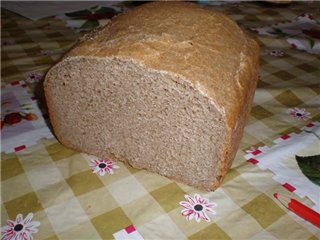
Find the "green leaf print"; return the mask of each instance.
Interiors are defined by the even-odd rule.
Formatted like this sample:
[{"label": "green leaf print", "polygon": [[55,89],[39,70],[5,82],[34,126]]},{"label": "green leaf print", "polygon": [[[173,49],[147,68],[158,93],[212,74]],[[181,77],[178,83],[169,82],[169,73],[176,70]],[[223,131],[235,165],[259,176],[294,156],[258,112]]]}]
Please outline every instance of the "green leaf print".
[{"label": "green leaf print", "polygon": [[304,175],[311,181],[317,185],[320,186],[320,155],[315,155],[313,156],[305,156],[307,157],[296,156],[296,159],[299,167]]}]

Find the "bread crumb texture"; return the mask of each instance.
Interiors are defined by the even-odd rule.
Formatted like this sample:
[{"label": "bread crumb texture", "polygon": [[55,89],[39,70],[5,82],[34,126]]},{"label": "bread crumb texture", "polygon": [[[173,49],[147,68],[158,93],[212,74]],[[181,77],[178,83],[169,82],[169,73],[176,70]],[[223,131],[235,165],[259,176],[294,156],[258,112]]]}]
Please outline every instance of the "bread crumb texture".
[{"label": "bread crumb texture", "polygon": [[58,63],[48,72],[45,82],[45,90],[47,102],[54,131],[59,140],[66,146],[95,155],[128,162],[136,168],[143,168],[202,189],[213,190],[220,185],[235,155],[251,105],[257,80],[259,49],[257,43],[251,39],[229,18],[220,13],[202,8],[192,3],[174,2],[154,2],[142,5],[127,13],[114,17],[107,26],[86,36]]}]

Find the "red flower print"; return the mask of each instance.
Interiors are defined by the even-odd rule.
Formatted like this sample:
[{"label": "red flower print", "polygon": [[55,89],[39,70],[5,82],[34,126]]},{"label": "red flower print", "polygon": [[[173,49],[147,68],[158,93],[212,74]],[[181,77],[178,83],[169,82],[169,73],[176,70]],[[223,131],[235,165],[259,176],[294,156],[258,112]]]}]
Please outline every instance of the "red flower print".
[{"label": "red flower print", "polygon": [[296,44],[292,43],[291,46],[292,49],[297,49],[297,48]]}]

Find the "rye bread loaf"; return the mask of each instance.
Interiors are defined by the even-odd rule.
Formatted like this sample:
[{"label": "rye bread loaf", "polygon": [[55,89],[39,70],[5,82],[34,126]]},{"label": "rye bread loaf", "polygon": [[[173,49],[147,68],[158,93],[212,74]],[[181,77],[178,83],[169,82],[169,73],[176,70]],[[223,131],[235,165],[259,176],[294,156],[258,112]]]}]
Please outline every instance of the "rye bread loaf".
[{"label": "rye bread loaf", "polygon": [[116,16],[107,26],[86,36],[47,73],[45,81],[45,92],[51,120],[55,134],[62,144],[73,149],[101,157],[128,162],[134,167],[151,171],[202,189],[213,190],[220,185],[235,156],[251,106],[258,77],[258,68],[259,48],[257,43],[246,35],[230,18],[216,11],[204,9],[192,3],[174,2],[154,2],[142,5],[127,13]]}]

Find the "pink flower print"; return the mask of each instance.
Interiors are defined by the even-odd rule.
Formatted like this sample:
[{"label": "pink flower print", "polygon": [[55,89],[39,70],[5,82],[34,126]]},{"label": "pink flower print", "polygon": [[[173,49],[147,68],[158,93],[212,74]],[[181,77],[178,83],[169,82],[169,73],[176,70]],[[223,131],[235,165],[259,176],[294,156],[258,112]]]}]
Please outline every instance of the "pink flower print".
[{"label": "pink flower print", "polygon": [[120,168],[116,165],[112,161],[103,159],[93,159],[95,160],[91,160],[91,165],[90,165],[93,172],[93,173],[97,173],[101,176],[104,176],[107,171],[109,174],[113,174],[115,172],[112,170]]},{"label": "pink flower print", "polygon": [[304,108],[300,109],[301,108],[293,108],[288,110],[289,115],[290,115],[294,118],[298,120],[300,120],[304,121],[310,118],[310,113],[306,111],[305,110]]},{"label": "pink flower print", "polygon": [[202,219],[208,222],[212,221],[211,220],[208,215],[207,213],[216,214],[216,212],[212,209],[217,206],[216,205],[215,203],[210,203],[207,199],[200,197],[200,195],[199,194],[195,194],[193,198],[188,195],[184,196],[187,201],[182,201],[178,204],[180,205],[184,208],[181,212],[182,215],[185,216],[188,221],[190,221],[194,218],[198,224]]},{"label": "pink flower print", "polygon": [[27,75],[26,82],[30,83],[39,82],[37,81],[41,80],[42,76],[42,73],[38,72],[28,72]]},{"label": "pink flower print", "polygon": [[33,240],[32,232],[33,233],[37,233],[40,222],[36,221],[31,221],[33,217],[33,213],[29,213],[25,219],[24,220],[22,214],[18,214],[15,221],[9,220],[7,221],[6,225],[2,227],[1,232],[1,236],[2,234],[1,240],[23,240],[27,239],[29,240]]},{"label": "pink flower print", "polygon": [[284,56],[284,52],[280,50],[272,49],[273,50],[268,50],[268,54],[271,56],[280,57]]}]

